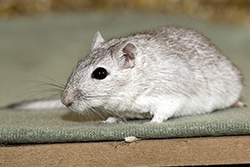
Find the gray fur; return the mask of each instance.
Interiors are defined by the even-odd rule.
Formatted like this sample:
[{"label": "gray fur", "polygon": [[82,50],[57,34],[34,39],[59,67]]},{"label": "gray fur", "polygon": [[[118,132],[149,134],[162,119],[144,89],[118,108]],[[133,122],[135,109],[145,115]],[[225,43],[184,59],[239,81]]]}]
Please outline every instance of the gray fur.
[{"label": "gray fur", "polygon": [[[202,114],[229,107],[235,103],[239,98],[242,87],[242,79],[240,73],[232,63],[224,56],[219,51],[208,39],[201,34],[195,31],[175,26],[167,26],[158,29],[131,35],[126,37],[116,38],[105,41],[98,31],[93,41],[91,53],[86,58],[79,62],[77,67],[71,75],[65,88],[62,94],[61,101],[72,110],[77,112],[82,113],[91,108],[101,108],[114,116],[122,118],[137,117],[142,114],[142,119],[147,112],[153,117],[151,122],[161,122],[171,117],[189,115]],[[108,76],[102,80],[91,78],[93,71],[99,67],[104,67],[108,72]]]}]

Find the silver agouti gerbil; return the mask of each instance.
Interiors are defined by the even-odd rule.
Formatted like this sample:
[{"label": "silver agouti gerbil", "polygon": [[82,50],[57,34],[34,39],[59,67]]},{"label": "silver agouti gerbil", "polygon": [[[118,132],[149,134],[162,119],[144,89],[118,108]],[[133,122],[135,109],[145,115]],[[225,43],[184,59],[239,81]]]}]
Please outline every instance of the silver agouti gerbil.
[{"label": "silver agouti gerbil", "polygon": [[240,73],[234,65],[224,56],[220,52],[208,39],[198,32],[176,26],[167,26],[158,29],[135,34],[125,37],[115,38],[105,41],[99,32],[96,33],[89,56],[79,62],[77,67],[71,75],[63,92],[62,91],[61,102],[70,109],[78,113],[82,113],[91,108],[99,108],[112,114],[113,117],[108,118],[106,122],[115,122],[120,118],[132,118],[144,113],[148,113],[152,116],[151,123],[160,123],[172,117],[201,114],[208,113],[218,109],[223,109],[235,105],[243,108],[244,103],[238,101],[242,88],[242,78]]},{"label": "silver agouti gerbil", "polygon": [[72,110],[79,113],[83,113],[90,110],[103,110],[111,115],[105,122],[110,123],[116,122],[120,119],[152,117],[150,123],[160,123],[171,117],[175,117],[208,113],[218,109],[222,109],[230,107],[243,107],[246,105],[238,100],[242,89],[242,78],[238,69],[224,56],[218,50],[206,37],[196,31],[176,26],[167,26],[161,28],[132,35],[125,37],[109,39],[105,41],[98,31],[94,38],[89,56],[80,61],[78,65],[70,77],[61,95],[61,100],[35,101],[21,103],[9,106],[10,108],[23,109],[46,109],[62,107],[62,103],[67,107]]}]

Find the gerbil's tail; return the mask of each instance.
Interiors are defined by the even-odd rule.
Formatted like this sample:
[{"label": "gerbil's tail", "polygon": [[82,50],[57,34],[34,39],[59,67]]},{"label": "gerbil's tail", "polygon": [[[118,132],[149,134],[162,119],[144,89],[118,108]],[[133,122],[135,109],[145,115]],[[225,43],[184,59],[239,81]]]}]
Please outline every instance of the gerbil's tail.
[{"label": "gerbil's tail", "polygon": [[66,107],[62,104],[60,99],[52,99],[48,100],[37,100],[25,101],[17,103],[15,103],[2,107],[0,107],[0,109],[6,109],[23,110],[42,110],[59,109],[66,109]]}]

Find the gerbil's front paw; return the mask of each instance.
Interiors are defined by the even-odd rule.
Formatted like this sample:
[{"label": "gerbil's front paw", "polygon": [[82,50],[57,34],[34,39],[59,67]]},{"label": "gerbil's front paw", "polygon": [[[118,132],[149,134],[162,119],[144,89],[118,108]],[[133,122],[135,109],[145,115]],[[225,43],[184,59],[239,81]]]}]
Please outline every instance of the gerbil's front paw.
[{"label": "gerbil's front paw", "polygon": [[162,118],[157,117],[159,118],[155,117],[153,117],[151,121],[149,122],[144,123],[146,124],[159,123],[163,123],[164,119]]},{"label": "gerbil's front paw", "polygon": [[105,121],[101,121],[101,123],[118,123],[120,120],[120,118],[114,117],[108,117]]}]

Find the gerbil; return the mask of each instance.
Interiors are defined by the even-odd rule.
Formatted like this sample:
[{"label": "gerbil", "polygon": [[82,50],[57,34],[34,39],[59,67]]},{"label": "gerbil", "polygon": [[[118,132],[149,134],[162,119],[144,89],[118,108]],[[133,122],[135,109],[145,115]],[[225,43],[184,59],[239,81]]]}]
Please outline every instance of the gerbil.
[{"label": "gerbil", "polygon": [[220,52],[208,39],[201,34],[195,31],[175,26],[167,26],[158,29],[144,32],[124,37],[104,40],[99,32],[96,33],[92,45],[91,52],[88,57],[79,62],[76,68],[70,77],[61,96],[61,102],[70,109],[78,113],[82,113],[89,109],[100,109],[113,115],[105,122],[116,122],[118,117],[124,119],[137,117],[146,113],[152,117],[150,123],[160,123],[172,117],[201,114],[208,113],[218,109],[223,109],[233,105],[243,107],[245,103],[237,102],[242,88],[242,78],[240,73],[234,65],[224,56]]}]

